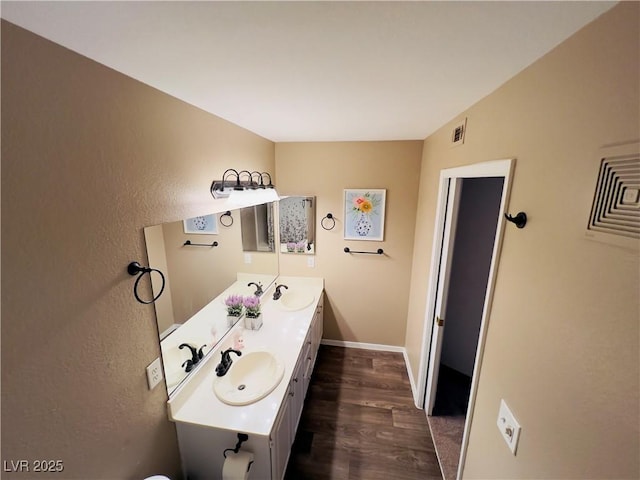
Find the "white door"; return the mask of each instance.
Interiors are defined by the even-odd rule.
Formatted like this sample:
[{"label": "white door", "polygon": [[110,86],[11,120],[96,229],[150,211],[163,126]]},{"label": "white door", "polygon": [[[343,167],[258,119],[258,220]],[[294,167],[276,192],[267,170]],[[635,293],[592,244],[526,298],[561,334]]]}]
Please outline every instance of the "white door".
[{"label": "white door", "polygon": [[462,182],[462,178],[454,178],[449,180],[444,227],[442,242],[442,254],[440,259],[435,306],[432,321],[433,325],[426,392],[427,396],[426,413],[431,416],[434,407],[437,387],[444,329],[446,325],[446,308],[454,243]]},{"label": "white door", "polygon": [[446,312],[441,311],[446,304],[446,287],[448,283],[446,276],[452,255],[450,242],[454,238],[450,228],[457,223],[453,221],[456,204],[456,190],[460,190],[460,181],[465,178],[494,177],[504,177],[504,183],[494,246],[488,280],[472,379],[468,410],[466,418],[459,464],[458,479],[465,461],[469,433],[478,385],[486,336],[487,319],[491,308],[495,279],[501,247],[505,213],[510,191],[515,159],[504,159],[441,170],[435,223],[433,248],[423,336],[421,347],[420,368],[418,374],[418,385],[415,393],[416,407],[424,407],[426,414],[431,415],[435,398],[435,394],[442,342],[443,327],[435,326],[436,316],[441,315],[446,326]]}]

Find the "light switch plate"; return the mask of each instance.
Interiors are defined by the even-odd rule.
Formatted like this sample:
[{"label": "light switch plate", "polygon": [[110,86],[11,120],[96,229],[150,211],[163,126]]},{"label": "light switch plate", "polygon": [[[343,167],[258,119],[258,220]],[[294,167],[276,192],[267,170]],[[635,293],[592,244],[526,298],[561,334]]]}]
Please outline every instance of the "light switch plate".
[{"label": "light switch plate", "polygon": [[521,428],[519,424],[503,399],[501,399],[500,407],[497,421],[497,425],[503,438],[514,455],[516,455],[516,452]]},{"label": "light switch plate", "polygon": [[315,266],[315,257],[313,256],[308,256],[307,259],[307,266],[310,268],[314,268]]},{"label": "light switch plate", "polygon": [[149,390],[152,390],[156,385],[160,383],[163,378],[163,374],[161,362],[160,357],[159,357],[151,363],[146,369]]},{"label": "light switch plate", "polygon": [[252,257],[250,253],[245,253],[244,256],[244,263],[247,264],[251,264],[252,262]]}]

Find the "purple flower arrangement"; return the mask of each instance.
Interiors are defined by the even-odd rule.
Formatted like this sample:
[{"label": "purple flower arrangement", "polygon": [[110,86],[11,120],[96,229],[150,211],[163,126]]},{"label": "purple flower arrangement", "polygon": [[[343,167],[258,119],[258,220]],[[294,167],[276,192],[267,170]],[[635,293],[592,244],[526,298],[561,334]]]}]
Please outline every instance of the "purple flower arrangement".
[{"label": "purple flower arrangement", "polygon": [[257,318],[260,314],[260,301],[259,297],[255,296],[248,296],[244,297],[243,304],[246,310],[246,316],[250,318]]},{"label": "purple flower arrangement", "polygon": [[243,306],[243,298],[241,295],[237,295],[233,294],[235,295],[230,295],[226,298],[224,303],[227,307],[227,312],[229,316],[241,317]]}]

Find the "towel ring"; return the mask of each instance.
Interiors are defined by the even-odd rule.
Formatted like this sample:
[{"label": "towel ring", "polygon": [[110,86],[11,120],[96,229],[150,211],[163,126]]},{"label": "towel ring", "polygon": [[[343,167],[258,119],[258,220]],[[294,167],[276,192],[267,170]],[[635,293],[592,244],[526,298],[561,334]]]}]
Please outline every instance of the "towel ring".
[{"label": "towel ring", "polygon": [[[128,273],[133,276],[138,275],[133,289],[134,295],[137,301],[143,304],[152,304],[160,297],[163,292],[165,287],[166,281],[164,274],[159,270],[154,268],[146,267],[141,266],[138,262],[131,262],[126,269]],[[162,286],[159,293],[149,301],[142,300],[138,293],[138,288],[140,280],[148,273],[150,275],[154,271],[160,274],[162,281]]]},{"label": "towel ring", "polygon": [[[336,223],[335,219],[332,213],[327,213],[327,214],[321,221],[321,225],[323,229],[327,230],[331,230],[335,227]],[[325,220],[328,220],[332,222],[330,225],[332,226],[326,226],[325,224]],[[329,222],[326,223],[329,224]]]},{"label": "towel ring", "polygon": [[[226,227],[229,227],[233,225],[234,221],[234,220],[230,211],[226,211],[226,212],[220,215],[219,220],[222,225]],[[224,217],[229,217],[230,220],[223,220]]]}]

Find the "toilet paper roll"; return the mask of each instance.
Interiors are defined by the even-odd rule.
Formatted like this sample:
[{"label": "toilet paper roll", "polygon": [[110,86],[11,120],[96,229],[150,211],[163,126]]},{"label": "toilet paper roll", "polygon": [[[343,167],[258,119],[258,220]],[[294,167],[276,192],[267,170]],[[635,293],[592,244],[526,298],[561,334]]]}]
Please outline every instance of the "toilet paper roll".
[{"label": "toilet paper roll", "polygon": [[223,480],[245,480],[249,478],[249,473],[250,465],[254,459],[253,453],[241,451],[237,453],[231,452],[228,453],[223,466],[222,477]]}]

